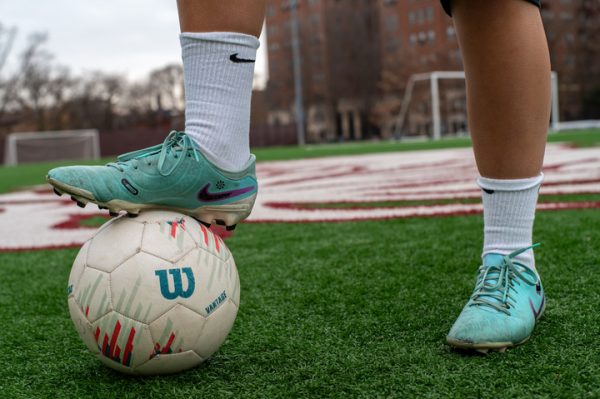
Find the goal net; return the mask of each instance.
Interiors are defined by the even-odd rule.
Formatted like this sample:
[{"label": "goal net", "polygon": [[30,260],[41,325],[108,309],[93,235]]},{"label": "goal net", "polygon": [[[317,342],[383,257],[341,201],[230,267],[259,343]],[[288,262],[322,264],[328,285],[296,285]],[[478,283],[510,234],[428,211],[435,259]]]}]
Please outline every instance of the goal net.
[{"label": "goal net", "polygon": [[6,137],[5,148],[5,165],[62,160],[81,160],[98,159],[100,155],[99,135],[97,130],[73,130],[67,131],[27,132],[12,133]]},{"label": "goal net", "polygon": [[[427,137],[433,139],[439,139],[445,136],[466,134],[468,130],[466,114],[466,102],[465,77],[464,71],[434,71],[436,72],[423,73],[412,75],[407,83],[400,111],[397,117],[394,130],[394,137],[398,139],[409,137]],[[555,131],[560,130],[558,103],[558,80],[556,72],[552,72],[551,77],[552,107],[551,130]]]}]

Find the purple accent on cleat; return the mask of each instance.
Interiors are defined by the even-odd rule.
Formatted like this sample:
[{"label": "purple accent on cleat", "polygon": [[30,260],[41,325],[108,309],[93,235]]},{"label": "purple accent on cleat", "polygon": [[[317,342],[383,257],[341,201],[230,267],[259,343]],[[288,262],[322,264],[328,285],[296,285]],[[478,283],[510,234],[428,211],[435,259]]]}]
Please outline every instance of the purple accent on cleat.
[{"label": "purple accent on cleat", "polygon": [[542,301],[539,307],[536,312],[536,310],[535,307],[532,302],[530,298],[529,300],[530,306],[534,316],[536,320],[540,317],[542,308],[543,308],[545,300],[545,298],[542,298]]},{"label": "purple accent on cleat", "polygon": [[221,192],[214,193],[210,193],[208,190],[211,184],[207,183],[198,193],[197,197],[200,201],[207,202],[211,202],[218,201],[241,195],[249,192],[254,190],[256,186],[252,186],[239,189]]}]

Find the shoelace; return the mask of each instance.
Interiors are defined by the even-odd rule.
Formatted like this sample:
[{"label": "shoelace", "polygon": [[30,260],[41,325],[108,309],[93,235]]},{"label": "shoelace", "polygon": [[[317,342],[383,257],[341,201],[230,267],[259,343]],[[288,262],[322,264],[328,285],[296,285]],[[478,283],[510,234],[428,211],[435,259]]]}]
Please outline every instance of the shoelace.
[{"label": "shoelace", "polygon": [[526,251],[540,245],[539,243],[516,251],[504,256],[501,266],[480,266],[476,286],[471,297],[470,306],[486,306],[510,315],[510,306],[513,299],[511,295],[511,288],[514,292],[514,285],[517,278],[527,284],[532,286],[538,283],[539,279],[535,273],[523,273],[524,266],[512,263],[513,258]]},{"label": "shoelace", "polygon": [[[157,169],[162,176],[168,176],[180,165],[188,151],[192,152],[196,161],[200,160],[197,148],[190,137],[185,132],[171,131],[162,144],[157,145],[143,149],[124,154],[118,156],[117,162],[108,163],[107,166],[116,168],[123,173],[125,167],[129,166],[131,161],[134,168],[137,168],[137,163],[142,159],[152,155],[159,154]],[[167,168],[165,162],[170,153],[177,160]]]}]

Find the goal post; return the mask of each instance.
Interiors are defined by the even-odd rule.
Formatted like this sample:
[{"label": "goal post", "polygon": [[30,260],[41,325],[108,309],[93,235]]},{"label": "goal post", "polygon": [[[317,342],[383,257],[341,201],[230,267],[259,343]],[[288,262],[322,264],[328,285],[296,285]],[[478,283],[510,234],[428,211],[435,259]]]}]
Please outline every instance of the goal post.
[{"label": "goal post", "polygon": [[[440,109],[440,80],[465,80],[465,71],[433,71],[435,72],[421,73],[412,75],[408,80],[401,105],[401,109],[397,118],[394,131],[394,137],[399,138],[403,137],[403,132],[412,98],[415,84],[421,81],[429,81],[430,88],[431,104],[432,139],[439,140],[442,136],[442,121]],[[557,131],[560,129],[558,91],[558,77],[556,71],[551,71],[551,94],[552,98],[551,107],[551,116],[550,127],[551,131]]]},{"label": "goal post", "polygon": [[41,162],[63,160],[79,160],[100,159],[100,144],[98,131],[93,129],[85,130],[54,131],[36,132],[24,132],[12,133],[7,136],[5,140],[5,150],[4,165],[14,165],[25,163]]}]

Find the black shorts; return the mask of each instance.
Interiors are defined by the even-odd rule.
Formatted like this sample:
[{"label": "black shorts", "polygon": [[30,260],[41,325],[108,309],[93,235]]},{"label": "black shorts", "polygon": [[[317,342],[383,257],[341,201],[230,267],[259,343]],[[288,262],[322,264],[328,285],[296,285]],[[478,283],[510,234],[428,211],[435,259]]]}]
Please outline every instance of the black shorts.
[{"label": "black shorts", "polygon": [[[451,16],[451,0],[441,0],[442,7],[443,7],[447,14]],[[536,5],[536,6],[541,7],[541,0],[525,0],[527,1]]]}]

